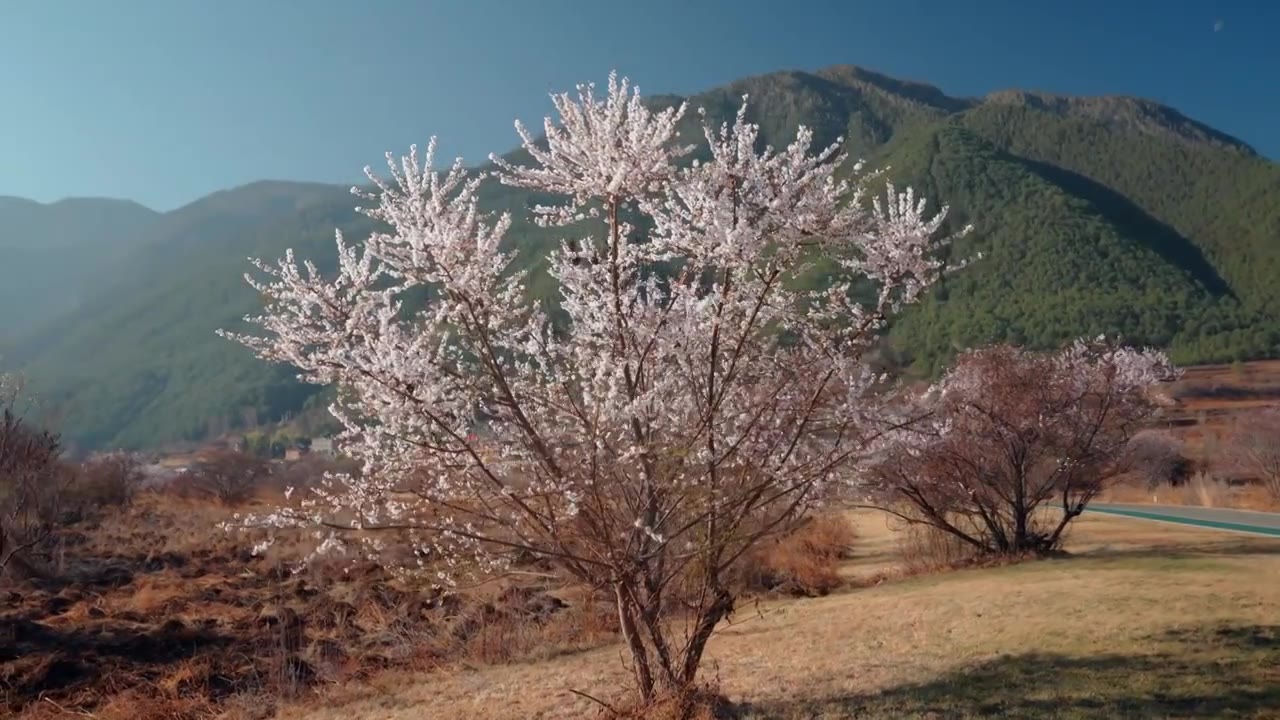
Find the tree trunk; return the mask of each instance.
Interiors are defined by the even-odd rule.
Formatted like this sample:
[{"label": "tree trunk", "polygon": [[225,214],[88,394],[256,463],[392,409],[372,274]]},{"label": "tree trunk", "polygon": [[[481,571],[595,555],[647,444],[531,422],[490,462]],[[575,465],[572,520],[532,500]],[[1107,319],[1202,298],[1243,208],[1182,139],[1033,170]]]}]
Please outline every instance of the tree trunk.
[{"label": "tree trunk", "polygon": [[654,698],[655,685],[649,655],[642,639],[635,621],[639,608],[634,606],[633,597],[620,581],[614,586],[621,631],[632,657],[633,667],[638,691],[643,702],[651,702]]},{"label": "tree trunk", "polygon": [[680,684],[684,687],[688,687],[695,681],[705,647],[717,624],[733,611],[733,596],[722,587],[715,587],[713,602],[704,610],[699,618],[684,654],[683,663],[679,677]]},{"label": "tree trunk", "polygon": [[647,704],[668,696],[677,697],[688,690],[696,680],[706,645],[719,622],[732,613],[734,604],[732,594],[722,587],[712,589],[710,603],[696,616],[693,630],[679,657],[674,657],[663,634],[665,627],[661,622],[645,622],[644,610],[632,588],[623,581],[614,586],[622,634],[631,656],[633,673],[641,702]]}]

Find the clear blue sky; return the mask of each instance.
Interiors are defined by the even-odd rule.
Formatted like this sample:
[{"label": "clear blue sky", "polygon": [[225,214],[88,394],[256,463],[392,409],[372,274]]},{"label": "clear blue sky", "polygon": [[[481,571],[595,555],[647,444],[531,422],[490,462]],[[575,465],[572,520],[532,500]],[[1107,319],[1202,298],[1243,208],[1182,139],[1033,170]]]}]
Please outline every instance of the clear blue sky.
[{"label": "clear blue sky", "polygon": [[749,74],[850,63],[933,84],[953,95],[979,95],[1008,86],[1077,94],[1130,94],[1154,98],[1250,143],[1272,159],[1280,156],[1280,3],[1269,0],[887,0],[861,1],[745,0],[403,0],[0,0],[0,193],[49,201],[68,196],[123,196],[166,211],[210,192],[265,178],[351,183],[365,164],[379,165],[383,154],[439,134],[444,153],[474,161],[514,146],[513,117],[538,122],[549,106],[545,92],[604,77],[612,67],[630,76],[647,92],[691,93]]}]

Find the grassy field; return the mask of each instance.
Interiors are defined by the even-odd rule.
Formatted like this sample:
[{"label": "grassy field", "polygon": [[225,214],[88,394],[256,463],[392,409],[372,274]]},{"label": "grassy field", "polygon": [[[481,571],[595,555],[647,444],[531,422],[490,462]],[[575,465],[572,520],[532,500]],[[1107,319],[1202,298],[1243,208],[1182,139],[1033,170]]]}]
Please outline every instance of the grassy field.
[{"label": "grassy field", "polygon": [[[1280,542],[1123,519],[1086,516],[1074,527],[1067,558],[902,578],[896,530],[877,514],[854,515],[861,538],[856,556],[844,568],[852,588],[817,600],[777,601],[741,609],[714,639],[706,672],[739,707],[741,717],[754,719],[1035,717],[1088,718],[1153,717],[1280,717]],[[315,701],[285,709],[281,717],[320,720],[405,720],[423,718],[564,718],[596,716],[598,710],[570,690],[608,698],[628,681],[619,647],[611,646],[540,662],[499,667],[469,667],[425,676],[389,675],[367,685],[331,689]]]},{"label": "grassy field", "polygon": [[[271,558],[249,558],[241,540],[208,530],[232,510],[174,496],[146,494],[125,510],[67,530],[65,576],[97,566],[96,580],[11,583],[0,595],[0,715],[35,720],[89,716],[101,720],[264,720],[268,717],[373,720],[595,717],[598,709],[573,690],[608,699],[621,695],[629,679],[607,604],[588,603],[565,588],[509,587],[475,591],[451,601],[417,591],[373,568],[338,577],[320,568],[292,577]],[[838,566],[816,564],[795,548],[766,552],[774,568],[797,567],[808,588],[837,588],[827,596],[802,600],[754,590],[713,641],[703,676],[738,704],[738,718],[1191,717],[1280,717],[1280,540],[1088,514],[1072,530],[1065,557],[1004,566],[928,573],[931,558],[880,514],[868,511],[848,515],[857,531],[854,555]],[[846,546],[829,517],[808,538],[832,535],[826,546]]]}]

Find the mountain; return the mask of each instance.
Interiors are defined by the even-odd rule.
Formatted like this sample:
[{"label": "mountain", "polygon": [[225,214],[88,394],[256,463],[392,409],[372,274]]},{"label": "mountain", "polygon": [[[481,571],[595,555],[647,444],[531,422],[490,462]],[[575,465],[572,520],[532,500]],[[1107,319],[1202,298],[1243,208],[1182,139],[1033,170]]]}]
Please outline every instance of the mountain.
[{"label": "mountain", "polygon": [[75,309],[82,300],[86,290],[112,274],[116,263],[144,240],[161,215],[131,201],[97,198],[71,198],[48,204],[12,197],[0,197],[0,276],[0,349],[5,341],[58,315]]},{"label": "mountain", "polygon": [[[952,206],[952,223],[974,222],[976,230],[952,250],[960,258],[981,252],[984,259],[949,277],[891,327],[885,347],[887,358],[922,376],[937,372],[959,348],[998,340],[1049,348],[1084,334],[1105,334],[1169,349],[1179,363],[1224,361],[1280,354],[1280,167],[1242,142],[1155,102],[1130,97],[1071,97],[1010,89],[980,98],[954,98],[927,84],[900,80],[851,65],[810,72],[782,72],[744,79],[687,99],[715,120],[729,119],[746,93],[764,143],[786,145],[801,124],[812,127],[819,143],[842,141],[850,154]],[[333,265],[333,230],[360,239],[373,229],[345,188],[295,183],[257,183],[209,196],[179,210],[152,217],[113,269],[111,282],[76,286],[82,302],[53,320],[30,325],[7,360],[26,370],[59,408],[69,437],[85,446],[158,444],[273,419],[315,404],[314,388],[298,386],[287,369],[269,366],[212,333],[259,309],[259,301],[241,279],[251,256],[275,259],[290,247],[324,267]],[[524,265],[533,268],[531,295],[554,300],[556,288],[540,270],[555,233],[519,221],[510,234]],[[482,193],[485,207],[520,214],[541,197],[493,184]],[[701,131],[691,116],[680,133],[692,142]],[[648,102],[663,107],[685,98],[653,95]],[[819,269],[795,282],[816,285],[825,280]],[[0,227],[12,227],[6,204],[0,203]]]},{"label": "mountain", "polygon": [[163,216],[111,283],[99,286],[85,309],[58,317],[24,336],[8,360],[25,371],[62,418],[67,435],[77,444],[90,448],[104,445],[141,446],[160,441],[198,437],[219,428],[275,417],[298,407],[312,389],[296,385],[287,369],[261,367],[230,343],[210,335],[219,327],[231,327],[258,308],[258,298],[242,280],[250,257],[278,257],[285,247],[296,247],[304,256],[331,254],[334,227],[342,227],[356,237],[368,234],[372,224],[356,213],[349,189],[317,184],[263,182],[213,194]]}]

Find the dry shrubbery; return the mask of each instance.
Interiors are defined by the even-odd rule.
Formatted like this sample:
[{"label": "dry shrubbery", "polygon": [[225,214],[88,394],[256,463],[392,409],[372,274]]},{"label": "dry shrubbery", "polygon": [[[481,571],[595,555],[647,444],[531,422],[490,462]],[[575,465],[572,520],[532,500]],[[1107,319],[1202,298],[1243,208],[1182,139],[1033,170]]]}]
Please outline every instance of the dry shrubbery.
[{"label": "dry shrubbery", "polygon": [[68,474],[58,459],[61,448],[60,438],[54,433],[28,421],[19,407],[20,395],[7,376],[0,376],[0,574],[15,573],[26,576],[46,574],[34,558],[49,549],[54,532],[62,518],[63,487],[67,484]]},{"label": "dry shrubbery", "polygon": [[76,506],[90,508],[104,508],[123,507],[129,505],[143,485],[144,477],[140,463],[136,457],[122,452],[117,452],[97,456],[83,463],[75,473],[75,478],[67,493],[73,496]]},{"label": "dry shrubbery", "polygon": [[365,564],[346,572],[318,567],[292,574],[286,561],[310,550],[302,537],[278,544],[273,557],[253,557],[248,549],[254,538],[225,534],[215,528],[232,513],[217,501],[146,490],[120,512],[61,528],[57,534],[75,570],[62,576],[8,583],[0,592],[0,707],[37,716],[59,706],[108,718],[120,708],[133,708],[134,717],[204,718],[244,695],[257,695],[256,707],[270,709],[275,698],[292,695],[316,684],[365,677],[385,669],[427,670],[460,662],[504,663],[590,647],[616,638],[617,616],[611,605],[551,577],[518,584],[508,580],[448,595]]},{"label": "dry shrubbery", "polygon": [[1193,476],[1194,464],[1186,455],[1183,443],[1177,438],[1168,433],[1151,430],[1146,430],[1138,433],[1131,439],[1123,460],[1130,474],[1144,483],[1147,488],[1158,488],[1164,486],[1176,487],[1185,483]]},{"label": "dry shrubbery", "polygon": [[[230,717],[260,717],[271,710],[273,697],[289,695],[316,683],[361,676],[387,668],[431,668],[459,661],[505,662],[595,645],[615,637],[617,620],[610,605],[544,577],[539,584],[499,584],[453,595],[410,583],[367,563],[350,572],[318,565],[296,575],[287,568],[311,549],[309,537],[279,542],[269,558],[250,554],[255,536],[227,534],[217,528],[232,517],[232,507],[268,493],[266,465],[229,452],[207,458],[189,479],[161,489],[141,490],[143,476],[137,460],[124,454],[102,455],[79,466],[58,461],[58,437],[8,411],[0,417],[0,511],[4,530],[0,557],[23,570],[0,582],[0,708],[32,719],[91,711],[100,718],[203,718],[230,711]],[[339,461],[318,458],[291,466],[271,479],[303,488],[327,469],[344,469]]]},{"label": "dry shrubbery", "polygon": [[1227,451],[1237,467],[1248,475],[1260,485],[1273,503],[1280,505],[1280,408],[1270,408],[1250,413],[1237,419],[1230,436]]},{"label": "dry shrubbery", "polygon": [[[70,560],[62,576],[10,582],[0,590],[0,707],[31,720],[87,710],[102,718],[264,717],[278,700],[330,682],[369,678],[384,670],[426,671],[463,662],[493,664],[545,658],[617,640],[618,614],[611,598],[548,575],[540,564],[523,566],[523,573],[449,594],[397,577],[370,563],[345,567],[314,565],[294,573],[288,567],[311,548],[309,535],[280,539],[264,557],[249,553],[255,537],[215,529],[235,512],[211,494],[191,494],[178,485],[127,493],[131,502],[54,529],[54,535]],[[834,514],[814,519],[742,560],[741,591],[813,595],[827,593],[841,582],[836,568],[855,538],[846,516]],[[98,497],[133,473],[102,463],[84,472]],[[295,482],[333,466],[317,458],[314,463],[289,467]],[[686,699],[711,713],[716,694],[700,691]],[[646,708],[642,717],[661,717],[660,708]]]},{"label": "dry shrubbery", "polygon": [[250,500],[271,473],[272,466],[269,462],[250,454],[231,450],[221,450],[199,459],[189,471],[186,484],[190,488],[228,506],[241,505]]},{"label": "dry shrubbery", "polygon": [[848,557],[855,540],[854,529],[847,516],[839,513],[831,513],[812,518],[795,530],[771,542],[763,543],[747,556],[739,569],[738,583],[746,592],[781,592],[794,595],[811,596],[824,595],[840,586],[843,582],[839,572],[840,562]]},{"label": "dry shrubbery", "polygon": [[925,523],[904,523],[898,535],[898,547],[902,564],[902,572],[907,575],[918,575],[944,571],[966,566],[978,561],[981,557],[971,545],[959,539],[952,534]]}]

